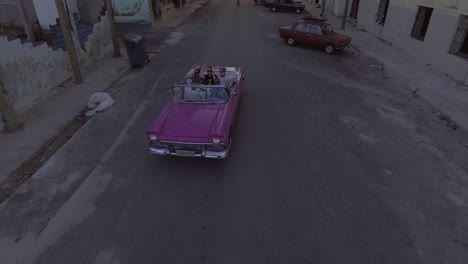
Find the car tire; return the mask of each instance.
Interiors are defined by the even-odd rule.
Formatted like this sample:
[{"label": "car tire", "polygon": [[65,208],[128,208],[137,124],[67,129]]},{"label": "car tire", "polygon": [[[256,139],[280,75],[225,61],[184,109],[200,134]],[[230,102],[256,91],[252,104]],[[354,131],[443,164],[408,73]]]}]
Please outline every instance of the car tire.
[{"label": "car tire", "polygon": [[277,10],[277,8],[275,7],[271,7],[272,12],[276,12]]},{"label": "car tire", "polygon": [[298,14],[299,14],[303,11],[301,9],[297,9],[294,11]]},{"label": "car tire", "polygon": [[295,41],[293,37],[290,37],[286,38],[286,40],[287,44],[291,46],[295,45]]},{"label": "car tire", "polygon": [[334,45],[330,43],[328,43],[325,47],[324,49],[327,54],[334,54],[336,51],[336,49]]}]

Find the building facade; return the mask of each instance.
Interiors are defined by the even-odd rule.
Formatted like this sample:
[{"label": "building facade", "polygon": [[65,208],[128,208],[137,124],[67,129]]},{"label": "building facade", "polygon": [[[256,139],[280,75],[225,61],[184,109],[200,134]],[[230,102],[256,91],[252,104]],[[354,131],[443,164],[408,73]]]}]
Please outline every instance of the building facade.
[{"label": "building facade", "polygon": [[[39,98],[46,94],[59,85],[72,77],[72,71],[65,43],[54,0],[33,0],[39,24],[44,31],[50,32],[51,41],[37,41],[33,43],[20,38],[11,38],[11,36],[0,36],[0,81],[3,85],[4,92],[13,109],[17,111],[29,106]],[[89,5],[84,5],[86,1],[66,0],[66,8],[70,16],[70,23],[79,63],[82,69],[86,68],[102,58],[112,52],[112,43],[108,20],[105,16],[105,5],[103,0],[89,2]],[[2,125],[0,108],[0,128]],[[90,24],[89,21],[97,21]]]},{"label": "building facade", "polygon": [[[463,83],[468,84],[468,0],[350,0],[349,16],[356,18],[358,26],[385,40],[441,70]],[[345,0],[335,0],[329,8],[337,15],[343,15]]]}]

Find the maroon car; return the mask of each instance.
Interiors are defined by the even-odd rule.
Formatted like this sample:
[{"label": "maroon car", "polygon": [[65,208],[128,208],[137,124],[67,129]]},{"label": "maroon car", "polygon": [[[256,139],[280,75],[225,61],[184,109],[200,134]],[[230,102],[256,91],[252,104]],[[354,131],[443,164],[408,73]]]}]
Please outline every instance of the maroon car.
[{"label": "maroon car", "polygon": [[324,49],[326,53],[331,54],[335,53],[337,50],[341,50],[349,46],[351,41],[351,37],[334,32],[330,24],[327,23],[325,19],[318,19],[309,18],[307,19],[300,20],[291,26],[284,26],[279,28],[279,36],[285,39],[289,45],[299,44],[316,47]]}]

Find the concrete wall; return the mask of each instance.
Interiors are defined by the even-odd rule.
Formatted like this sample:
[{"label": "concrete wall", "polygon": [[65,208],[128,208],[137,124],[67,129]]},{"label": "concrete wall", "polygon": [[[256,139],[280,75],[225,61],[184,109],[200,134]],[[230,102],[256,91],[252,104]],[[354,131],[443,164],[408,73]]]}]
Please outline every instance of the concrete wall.
[{"label": "concrete wall", "polygon": [[[22,21],[20,15],[18,8],[17,1],[15,0],[0,0],[0,25],[5,26],[10,26],[23,27]],[[27,15],[29,23],[34,23],[37,21],[37,17],[33,3],[33,0],[24,0],[25,8]]]},{"label": "concrete wall", "polygon": [[82,22],[89,24],[93,24],[97,22],[98,22],[99,13],[102,9],[104,6],[104,0],[79,0],[75,2],[77,2],[78,10],[79,15]]},{"label": "concrete wall", "polygon": [[150,8],[150,4],[149,0],[114,0],[113,4],[114,4],[115,17],[116,21],[120,22],[143,21],[147,22],[152,23],[152,16]]},{"label": "concrete wall", "polygon": [[56,20],[58,17],[58,13],[55,5],[55,1],[53,0],[33,0],[40,26],[41,26],[42,29],[50,30],[50,25],[52,25],[56,24]]},{"label": "concrete wall", "polygon": [[[2,82],[14,109],[19,110],[29,105],[42,96],[63,82],[72,77],[71,69],[67,53],[60,50],[54,51],[44,43],[35,47],[30,43],[21,44],[20,40],[9,41],[4,37],[0,37],[0,79]],[[101,22],[95,24],[93,34],[89,38],[85,45],[86,51],[84,51],[76,45],[82,69],[111,52],[112,48],[110,34],[107,20],[104,16]]]},{"label": "concrete wall", "polygon": [[[99,13],[104,5],[104,0],[67,0],[67,3],[70,13],[77,13],[84,17],[84,22],[91,23],[95,23],[98,19]],[[55,0],[27,0],[32,2],[36,10],[37,18],[42,29],[50,30],[50,25],[56,24],[56,20],[58,17],[58,13],[55,4]],[[72,22],[74,17],[70,16]]]},{"label": "concrete wall", "polygon": [[[448,53],[457,28],[460,14],[460,8],[464,7],[464,3],[468,1],[448,0],[426,0],[423,2],[432,3],[428,6],[434,8],[430,23],[424,41],[417,40],[411,37],[412,29],[416,18],[418,7],[421,1],[415,1],[391,0],[388,11],[386,21],[384,26],[376,24],[376,14],[379,6],[380,0],[361,0],[358,15],[358,25],[369,32],[381,38],[386,40],[423,60],[424,62],[429,63],[458,80],[468,84],[468,61]],[[439,2],[443,3],[443,7],[438,6]]]}]

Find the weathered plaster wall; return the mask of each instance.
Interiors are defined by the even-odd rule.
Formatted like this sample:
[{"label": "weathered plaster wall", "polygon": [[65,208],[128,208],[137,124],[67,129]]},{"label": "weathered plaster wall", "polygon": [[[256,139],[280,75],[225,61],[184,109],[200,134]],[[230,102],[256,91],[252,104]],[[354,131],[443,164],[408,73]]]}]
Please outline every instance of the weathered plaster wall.
[{"label": "weathered plaster wall", "polygon": [[[359,11],[358,22],[360,26],[375,35],[390,42],[394,45],[402,48],[406,51],[416,56],[426,63],[429,63],[458,80],[467,83],[468,79],[468,61],[448,53],[457,28],[460,15],[465,13],[462,9],[464,6],[463,1],[451,0],[444,1],[438,0],[426,0],[422,1],[412,0],[391,0],[388,11],[386,21],[384,26],[376,24],[376,15],[380,0],[361,0]],[[416,17],[419,4],[424,6],[423,2],[434,9],[424,41],[417,40],[411,37],[411,33]]]},{"label": "weathered plaster wall", "polygon": [[108,54],[112,51],[112,41],[107,16],[101,17],[101,22],[94,24],[93,34],[88,37],[88,41],[86,41],[85,46],[86,51],[80,48],[78,50],[78,55],[80,60],[80,64],[82,68],[84,68],[92,64],[103,57]]},{"label": "weathered plaster wall", "polygon": [[[5,26],[14,26],[21,27],[23,26],[22,22],[18,8],[17,1],[15,0],[0,0],[0,25]],[[37,17],[33,3],[33,0],[24,0],[25,8],[29,23],[34,23],[37,21]]]},{"label": "weathered plaster wall", "polygon": [[97,23],[98,21],[99,14],[102,9],[104,5],[104,0],[77,0],[77,6],[81,21],[85,23],[92,24]]},{"label": "weathered plaster wall", "polygon": [[[35,47],[30,43],[21,44],[20,40],[9,41],[4,37],[0,37],[0,79],[2,82],[14,109],[19,110],[29,105],[55,87],[72,77],[71,67],[69,61],[67,53],[62,51],[61,49],[54,51],[44,43]],[[106,16],[102,18],[101,22],[95,24],[93,34],[89,36],[88,40],[85,45],[86,51],[82,50],[76,43],[76,46],[82,69],[107,55],[112,49],[110,34]]]},{"label": "weathered plaster wall", "polygon": [[0,37],[0,78],[8,94],[10,101],[15,109],[20,109],[31,103],[36,99],[64,81],[71,76],[71,70],[68,59],[67,54],[62,51],[53,51],[45,43],[35,47],[30,43],[21,44],[20,40],[10,41],[3,37]]},{"label": "weathered plaster wall", "polygon": [[152,17],[151,13],[149,0],[114,0],[113,5],[114,3],[114,8],[116,19],[116,21],[124,21],[122,22],[131,21],[138,21],[142,20],[151,23],[152,21]]}]

